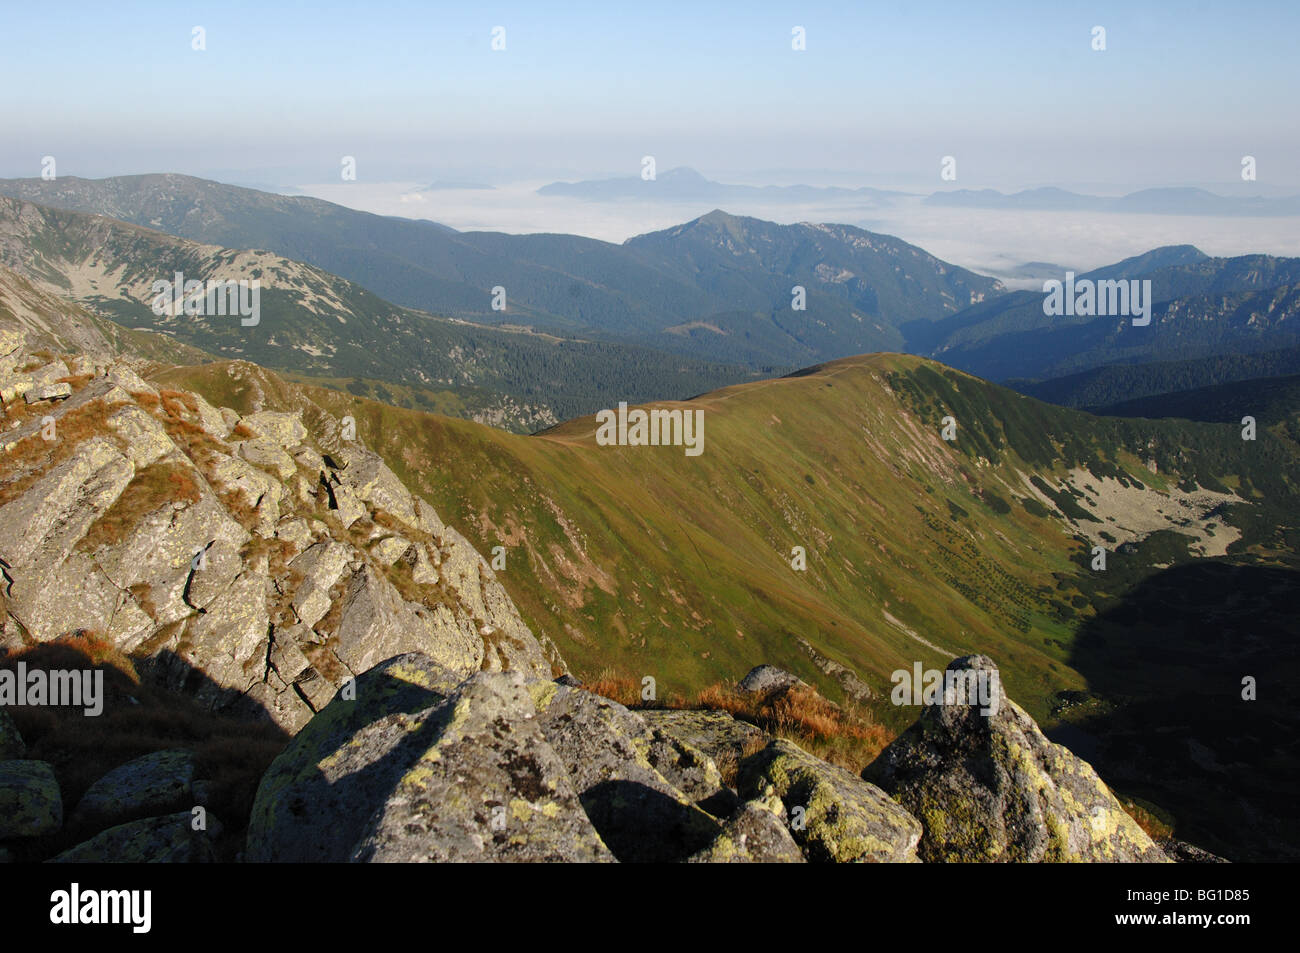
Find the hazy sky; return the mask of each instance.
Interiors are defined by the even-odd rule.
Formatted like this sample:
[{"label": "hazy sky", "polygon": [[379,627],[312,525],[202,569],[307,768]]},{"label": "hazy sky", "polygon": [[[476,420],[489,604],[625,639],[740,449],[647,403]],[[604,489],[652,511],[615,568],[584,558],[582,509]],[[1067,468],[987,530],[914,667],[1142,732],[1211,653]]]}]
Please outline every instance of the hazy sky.
[{"label": "hazy sky", "polygon": [[[93,176],[174,170],[237,182],[285,185],[338,181],[341,156],[356,156],[359,182],[469,178],[495,183],[637,173],[641,155],[654,154],[661,170],[685,164],[728,181],[830,181],[909,188],[1066,186],[1095,188],[1190,184],[1241,192],[1240,157],[1257,157],[1260,192],[1300,192],[1300,126],[1297,122],[1299,3],[1049,2],[982,4],[963,2],[540,4],[264,2],[6,4],[0,72],[0,176],[37,175],[43,155],[55,156],[60,174]],[[958,158],[956,183],[939,182],[939,162],[945,154]],[[792,27],[806,28],[806,51],[791,50]],[[1106,51],[1092,50],[1092,29],[1106,28]],[[505,51],[490,49],[496,26],[505,27]],[[205,29],[205,51],[191,48],[195,26]]]}]

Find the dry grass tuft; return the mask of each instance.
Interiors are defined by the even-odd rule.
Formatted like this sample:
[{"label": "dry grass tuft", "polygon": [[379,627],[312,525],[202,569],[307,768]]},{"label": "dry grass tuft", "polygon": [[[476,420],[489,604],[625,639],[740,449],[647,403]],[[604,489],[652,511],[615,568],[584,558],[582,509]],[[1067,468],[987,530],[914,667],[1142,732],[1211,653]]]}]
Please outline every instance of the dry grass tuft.
[{"label": "dry grass tuft", "polygon": [[[642,701],[640,681],[607,669],[583,688],[632,708],[660,708],[724,710],[738,720],[753,724],[769,735],[790,740],[815,756],[859,774],[896,736],[868,711],[856,705],[838,706],[811,688],[797,687],[775,690],[766,694],[748,693],[720,683],[706,687],[690,700],[674,697],[659,701]],[[718,768],[734,778],[740,760],[762,747],[760,742],[730,764],[732,758],[724,757]]]}]

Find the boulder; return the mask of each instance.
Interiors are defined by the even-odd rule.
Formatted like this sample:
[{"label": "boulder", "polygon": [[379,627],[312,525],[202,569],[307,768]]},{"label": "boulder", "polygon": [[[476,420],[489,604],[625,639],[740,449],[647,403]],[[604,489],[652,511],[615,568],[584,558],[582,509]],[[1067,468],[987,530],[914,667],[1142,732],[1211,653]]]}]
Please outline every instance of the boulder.
[{"label": "boulder", "polygon": [[[563,761],[588,817],[619,861],[656,862],[683,860],[707,846],[720,833],[720,825],[662,773],[651,760],[657,744],[659,765],[673,771],[678,751],[667,746],[637,714],[617,703],[584,690],[539,682],[540,729]],[[714,783],[704,796],[722,786],[716,769],[706,755],[692,750],[689,755],[694,782],[711,770]]]},{"label": "boulder", "polygon": [[259,411],[241,418],[240,422],[259,437],[272,441],[283,449],[294,449],[305,440],[307,433],[298,415],[289,413],[269,411]]},{"label": "boulder", "polygon": [[479,669],[484,653],[482,641],[474,632],[472,621],[443,607],[432,609],[405,601],[394,585],[372,565],[366,565],[351,576],[343,596],[340,620],[333,645],[337,656],[353,672],[367,671],[381,660],[405,652],[420,651],[450,670],[468,673]]},{"label": "boulder", "polygon": [[71,384],[64,382],[52,382],[44,384],[39,384],[25,391],[23,396],[26,403],[32,404],[44,401],[69,398],[72,393]]},{"label": "boulder", "polygon": [[1090,766],[1063,747],[1049,742],[1032,719],[1004,694],[996,666],[986,655],[957,658],[947,667],[952,679],[980,679],[987,688],[986,703],[971,704],[971,695],[958,691],[941,703],[925,707],[918,721],[888,746],[863,775],[891,793],[925,828],[919,855],[927,862],[1165,861],[1166,857],[1123,808]]},{"label": "boulder", "polygon": [[356,678],[352,701],[340,694],[305,725],[262,777],[251,813],[247,839],[246,859],[256,862],[340,862],[348,860],[369,819],[428,747],[429,732],[421,733],[430,713],[454,692],[461,679],[421,654],[408,654],[388,660]]},{"label": "boulder", "polygon": [[298,618],[309,627],[314,626],[329,610],[331,603],[330,589],[339,579],[351,557],[351,550],[347,545],[332,539],[325,539],[309,547],[290,562],[289,568],[303,576],[292,597],[291,604]]},{"label": "boulder", "polygon": [[250,464],[264,470],[272,470],[281,481],[286,481],[296,473],[297,467],[293,457],[288,454],[278,442],[263,438],[257,438],[242,442],[239,447],[239,455]]},{"label": "boulder", "polygon": [[726,711],[715,710],[663,709],[650,709],[640,712],[647,724],[708,754],[715,762],[736,764],[770,740],[764,732],[753,725],[736,719]]},{"label": "boulder", "polygon": [[205,813],[203,823],[206,829],[196,829],[196,816],[190,809],[173,814],[136,820],[113,827],[51,859],[49,863],[209,863],[215,860],[212,841],[221,834],[221,825],[213,815]]},{"label": "boulder", "polygon": [[128,404],[115,412],[107,421],[108,425],[125,443],[128,456],[137,470],[146,467],[171,454],[178,452],[177,447],[158,420],[135,404]]},{"label": "boulder", "polygon": [[26,746],[17,727],[8,713],[0,707],[0,761],[23,758],[26,753]]},{"label": "boulder", "polygon": [[0,761],[0,839],[38,837],[58,831],[62,827],[63,813],[60,788],[52,766],[46,762],[31,760]]},{"label": "boulder", "polygon": [[789,672],[772,665],[764,664],[755,667],[740,681],[738,686],[741,691],[764,694],[775,690],[807,685],[801,679]]},{"label": "boulder", "polygon": [[917,859],[916,848],[922,832],[920,823],[879,789],[841,768],[816,758],[789,741],[778,738],[740,764],[739,793],[749,800],[763,796],[769,787],[781,800],[789,817],[793,836],[809,860],[827,862],[912,862]]},{"label": "boulder", "polygon": [[72,823],[103,827],[146,816],[156,816],[193,807],[192,786],[196,772],[193,754],[184,750],[163,750],[144,755],[112,770],[95,782],[84,794],[73,813]]},{"label": "boulder", "polygon": [[340,473],[342,484],[351,488],[359,499],[368,504],[372,509],[385,512],[395,517],[407,526],[418,528],[419,522],[413,496],[377,454],[353,448],[348,451],[348,466]]},{"label": "boulder", "polygon": [[96,519],[112,505],[134,475],[134,468],[126,457],[106,438],[95,436],[81,443],[71,456],[45,474],[23,495],[0,508],[0,537],[4,547],[0,554],[12,569],[20,569],[38,564],[43,572],[68,555]]},{"label": "boulder", "polygon": [[539,727],[534,699],[519,673],[479,673],[466,680],[417,730],[423,751],[402,775],[389,796],[372,816],[351,857],[361,862],[457,862],[474,861],[587,862],[613,859],[587,814],[562,760]]},{"label": "boulder", "polygon": [[805,863],[805,858],[790,833],[781,812],[779,799],[774,806],[766,801],[747,801],[725,822],[722,831],[711,845],[690,858],[691,863]]}]

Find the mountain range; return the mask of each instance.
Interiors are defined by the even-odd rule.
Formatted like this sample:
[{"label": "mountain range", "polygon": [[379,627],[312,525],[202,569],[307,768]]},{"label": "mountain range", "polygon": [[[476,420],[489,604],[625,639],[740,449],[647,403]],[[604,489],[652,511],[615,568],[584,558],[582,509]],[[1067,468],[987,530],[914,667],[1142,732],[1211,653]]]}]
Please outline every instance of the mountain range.
[{"label": "mountain range", "polygon": [[[334,688],[378,660],[368,646],[386,632],[447,609],[455,624],[425,641],[465,678],[477,666],[556,666],[594,684],[655,681],[675,697],[697,696],[761,663],[777,664],[842,710],[862,710],[882,732],[905,732],[915,712],[886,702],[896,671],[990,654],[1027,715],[1091,762],[1116,790],[1197,842],[1233,858],[1291,857],[1297,708],[1279,681],[1295,668],[1300,436],[1293,379],[1250,380],[1108,408],[1104,417],[1047,404],[922,356],[879,353],[818,362],[763,380],[745,365],[708,365],[621,339],[476,324],[387,302],[364,286],[273,250],[205,244],[158,230],[162,218],[188,229],[248,214],[207,204],[232,195],[287,230],[308,207],[332,217],[338,208],[164,177],[117,186],[158,213],[150,226],[0,197],[0,317],[7,438],[0,529],[7,641],[13,648],[73,628],[96,632],[137,668],[214,706],[254,694],[293,731],[324,709]],[[1014,371],[1071,366],[1070,347],[1085,361],[1194,352],[1164,383],[1243,372],[1204,366],[1208,351],[1285,363],[1296,304],[1297,260],[1254,255],[1223,260],[1177,245],[1090,274],[1151,281],[1157,306],[1145,330],[1115,318],[1044,326],[1041,296],[1012,293],[897,240],[837,225],[781,226],[717,213],[615,247],[565,236],[475,236],[463,246],[505,263],[592,250],[619,280],[652,272],[672,296],[747,306],[809,281],[808,321],[746,325],[740,314],[708,313],[716,327],[661,329],[660,335],[751,336],[754,353],[832,353],[863,341],[932,335],[928,349]],[[678,386],[719,373],[739,376],[676,401],[659,394],[638,409],[700,415],[704,453],[692,457],[677,446],[610,446],[598,439],[595,409],[629,401],[639,358],[651,390],[676,366]],[[262,315],[253,327],[226,316],[154,313],[151,284],[178,271],[191,278],[262,281]],[[487,424],[514,388],[536,388],[538,406],[513,406],[531,437]],[[211,591],[178,551],[216,546]],[[548,354],[572,352],[574,382],[539,371]],[[56,183],[79,201],[109,195],[98,183]],[[183,539],[166,531],[193,509],[204,518]],[[461,236],[429,225],[401,224],[437,243]],[[1260,680],[1259,702],[1241,703],[1242,675]],[[67,439],[48,446],[40,435],[47,415]],[[1254,439],[1242,439],[1242,410],[1257,418]],[[180,186],[205,200],[168,206]],[[238,645],[213,627],[220,606]],[[420,405],[441,394],[452,409]]]}]

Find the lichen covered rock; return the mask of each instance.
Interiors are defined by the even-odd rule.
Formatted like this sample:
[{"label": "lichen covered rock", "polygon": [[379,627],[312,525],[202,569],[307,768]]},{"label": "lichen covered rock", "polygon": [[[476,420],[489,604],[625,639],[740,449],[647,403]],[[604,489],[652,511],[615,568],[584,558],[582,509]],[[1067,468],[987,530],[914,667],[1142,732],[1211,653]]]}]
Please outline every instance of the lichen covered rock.
[{"label": "lichen covered rock", "polygon": [[157,816],[193,806],[192,786],[196,772],[193,754],[184,750],[165,750],[151,753],[135,759],[112,770],[95,782],[84,794],[73,813],[74,823],[81,824],[112,825],[144,815]]},{"label": "lichen covered rock", "polygon": [[38,837],[58,831],[62,827],[63,813],[60,788],[52,766],[46,762],[31,760],[0,761],[0,839]]},{"label": "lichen covered rock", "polygon": [[408,654],[388,660],[355,679],[355,698],[337,696],[302,729],[264,775],[253,804],[247,838],[247,859],[257,862],[347,862],[370,817],[426,749],[432,730],[423,730],[431,712],[453,693],[461,679],[422,655]]},{"label": "lichen covered rock", "polygon": [[583,808],[610,849],[620,861],[655,862],[683,860],[709,844],[719,834],[719,823],[660,772],[652,758],[681,782],[689,769],[697,772],[697,777],[713,794],[713,787],[698,777],[711,771],[717,787],[722,786],[715,765],[700,751],[685,756],[691,768],[674,764],[682,752],[672,748],[636,714],[618,703],[586,691],[549,683],[539,683],[540,724],[544,734],[560,756],[580,796]]},{"label": "lichen covered rock", "polygon": [[432,711],[417,731],[424,751],[403,773],[390,795],[372,816],[351,857],[364,862],[528,861],[532,862],[605,861],[614,859],[586,813],[563,762],[540,729],[529,686],[520,673],[481,673],[466,680],[446,702]]},{"label": "lichen covered rock", "polygon": [[968,862],[1163,861],[1168,859],[1123,808],[1090,766],[1060,745],[1052,744],[1023,710],[1004,695],[994,662],[983,655],[955,659],[948,667],[948,672],[978,674],[993,689],[987,704],[969,704],[970,696],[957,692],[951,702],[926,706],[918,722],[897,738],[864,773],[919,819],[925,829],[919,853],[926,862]]},{"label": "lichen covered rock", "polygon": [[188,810],[164,816],[141,819],[115,826],[56,856],[50,863],[206,863],[215,861],[212,840],[220,835],[221,826],[216,817],[205,812],[199,816]]},{"label": "lichen covered rock", "polygon": [[739,783],[740,795],[751,799],[763,796],[769,786],[782,801],[790,819],[792,834],[809,860],[831,862],[915,862],[916,847],[921,835],[921,824],[877,787],[832,764],[819,760],[789,741],[777,739],[741,764]]},{"label": "lichen covered rock", "polygon": [[779,800],[774,805],[766,801],[747,801],[725,823],[722,831],[711,845],[690,858],[691,863],[804,863],[805,859],[797,844],[789,832]]}]

